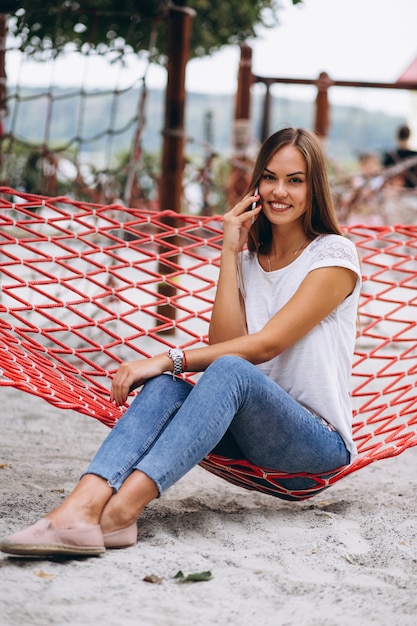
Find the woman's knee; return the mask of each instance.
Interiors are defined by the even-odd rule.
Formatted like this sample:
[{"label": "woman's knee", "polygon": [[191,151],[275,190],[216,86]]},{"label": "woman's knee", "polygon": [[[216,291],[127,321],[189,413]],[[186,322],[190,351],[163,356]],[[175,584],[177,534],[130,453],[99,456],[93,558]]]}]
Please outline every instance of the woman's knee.
[{"label": "woman's knee", "polygon": [[164,373],[149,379],[144,383],[143,387],[150,388],[154,388],[169,387],[172,381],[172,376]]},{"label": "woman's knee", "polygon": [[173,379],[172,374],[164,373],[149,379],[144,384],[141,393],[145,391],[151,394],[155,394],[165,396],[166,393],[171,394],[173,391],[180,392],[187,394],[193,386],[188,382],[180,378]]},{"label": "woman's knee", "polygon": [[214,360],[207,369],[211,371],[220,371],[226,374],[231,371],[232,373],[238,369],[245,369],[253,366],[249,362],[241,357],[233,355],[223,355]]},{"label": "woman's knee", "polygon": [[223,355],[211,363],[204,373],[203,378],[208,386],[212,385],[213,389],[217,389],[221,387],[228,389],[246,387],[247,382],[252,380],[254,375],[258,371],[252,363],[238,356],[230,355]]}]

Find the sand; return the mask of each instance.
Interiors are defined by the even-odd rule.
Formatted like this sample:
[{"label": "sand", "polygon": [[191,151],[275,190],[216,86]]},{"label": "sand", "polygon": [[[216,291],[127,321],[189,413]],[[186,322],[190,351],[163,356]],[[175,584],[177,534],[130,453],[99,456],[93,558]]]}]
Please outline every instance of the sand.
[{"label": "sand", "polygon": [[[109,550],[102,556],[85,560],[27,560],[0,556],[0,625],[147,626],[254,626],[317,626],[416,625],[417,615],[417,521],[415,497],[417,482],[417,447],[395,458],[377,462],[346,478],[323,493],[302,503],[290,503],[235,487],[197,467],[149,507],[140,522],[138,545],[124,550]],[[5,387],[1,388],[0,533],[2,537],[35,521],[65,498],[108,430],[92,418],[56,408],[33,396]],[[186,575],[210,570],[212,577],[210,581],[182,583],[173,577],[180,570]],[[148,576],[157,576],[158,582],[146,582]]]}]

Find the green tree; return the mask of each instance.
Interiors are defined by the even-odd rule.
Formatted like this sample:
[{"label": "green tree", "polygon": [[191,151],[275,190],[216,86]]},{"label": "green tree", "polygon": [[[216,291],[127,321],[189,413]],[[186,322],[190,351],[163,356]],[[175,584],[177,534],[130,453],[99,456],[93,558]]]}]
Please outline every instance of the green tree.
[{"label": "green tree", "polygon": [[[166,39],[166,17],[170,2],[166,0],[86,0],[82,1],[72,0],[0,0],[0,12],[10,13],[9,32],[19,38],[21,51],[43,59],[56,55],[69,43],[77,50],[86,51],[93,49],[99,52],[101,48],[119,50],[122,57],[124,43],[136,51],[148,50],[150,33],[155,24],[159,31],[154,56],[163,61]],[[185,4],[196,11],[192,29],[191,56],[204,56],[224,46],[239,43],[255,36],[255,25],[272,26],[278,24],[279,0],[192,0],[181,2],[177,0],[176,4]],[[303,0],[292,0],[293,4],[298,4]]]}]

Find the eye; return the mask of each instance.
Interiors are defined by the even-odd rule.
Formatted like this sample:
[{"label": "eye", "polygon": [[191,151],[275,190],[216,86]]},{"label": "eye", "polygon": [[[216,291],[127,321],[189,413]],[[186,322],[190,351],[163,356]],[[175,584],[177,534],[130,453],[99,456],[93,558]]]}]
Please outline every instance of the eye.
[{"label": "eye", "polygon": [[267,173],[264,173],[262,177],[262,179],[267,181],[271,181],[275,180],[275,176],[271,174]]},{"label": "eye", "polygon": [[304,180],[298,177],[292,177],[290,180],[291,183],[296,184],[300,184],[304,182]]}]

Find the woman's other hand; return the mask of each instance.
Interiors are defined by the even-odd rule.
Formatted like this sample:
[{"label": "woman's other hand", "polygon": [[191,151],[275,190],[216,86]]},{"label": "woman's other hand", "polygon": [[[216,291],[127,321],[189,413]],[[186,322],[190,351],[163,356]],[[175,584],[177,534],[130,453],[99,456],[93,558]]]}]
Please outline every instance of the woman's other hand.
[{"label": "woman's other hand", "polygon": [[116,373],[112,382],[110,398],[117,406],[124,404],[130,391],[142,385],[149,379],[159,375],[165,371],[169,370],[172,365],[171,359],[166,355],[159,355],[154,357],[122,363]]}]

